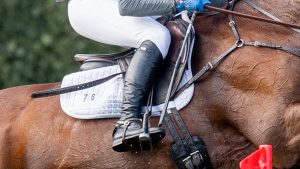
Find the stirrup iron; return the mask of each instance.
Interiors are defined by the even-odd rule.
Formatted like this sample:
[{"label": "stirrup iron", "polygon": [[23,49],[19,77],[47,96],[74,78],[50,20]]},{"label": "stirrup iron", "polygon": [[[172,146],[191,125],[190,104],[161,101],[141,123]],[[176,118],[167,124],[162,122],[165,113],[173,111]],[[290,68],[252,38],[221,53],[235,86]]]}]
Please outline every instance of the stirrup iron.
[{"label": "stirrup iron", "polygon": [[149,150],[152,151],[153,147],[151,139],[149,132],[149,128],[150,122],[149,124],[149,119],[151,115],[152,110],[153,96],[154,86],[153,84],[148,98],[147,105],[147,110],[145,114],[143,116],[143,131],[139,136],[139,140],[141,151],[145,150]]}]

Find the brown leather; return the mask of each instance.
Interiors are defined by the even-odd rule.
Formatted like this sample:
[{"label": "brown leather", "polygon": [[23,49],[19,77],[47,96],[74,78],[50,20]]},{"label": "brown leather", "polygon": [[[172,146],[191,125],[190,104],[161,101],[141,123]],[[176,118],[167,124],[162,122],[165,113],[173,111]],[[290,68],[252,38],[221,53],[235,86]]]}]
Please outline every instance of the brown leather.
[{"label": "brown leather", "polygon": [[74,60],[80,63],[82,63],[88,60],[106,60],[115,61],[119,58],[124,57],[134,52],[135,49],[132,48],[118,53],[104,54],[77,54],[74,56]]},{"label": "brown leather", "polygon": [[180,50],[187,28],[183,21],[181,20],[174,20],[176,21],[172,21],[168,22],[167,27],[169,30],[171,34],[171,43],[169,51],[167,58],[167,60],[170,60],[172,64],[173,63],[175,64],[179,54]]},{"label": "brown leather", "polygon": [[[179,56],[180,51],[181,47],[187,28],[188,24],[182,20],[174,20],[176,21],[171,21],[167,24],[167,28],[170,30],[171,36],[171,43],[170,47],[169,52],[164,62],[164,66],[162,68],[161,72],[162,72],[159,77],[155,83],[155,87],[153,103],[154,105],[158,105],[164,102],[165,100],[169,85],[172,76],[176,61]],[[176,86],[180,83],[181,76],[179,76],[175,79],[175,83],[174,86]],[[185,68],[181,66],[177,74],[180,75],[182,71],[184,71]],[[174,92],[173,90],[172,93]]]}]

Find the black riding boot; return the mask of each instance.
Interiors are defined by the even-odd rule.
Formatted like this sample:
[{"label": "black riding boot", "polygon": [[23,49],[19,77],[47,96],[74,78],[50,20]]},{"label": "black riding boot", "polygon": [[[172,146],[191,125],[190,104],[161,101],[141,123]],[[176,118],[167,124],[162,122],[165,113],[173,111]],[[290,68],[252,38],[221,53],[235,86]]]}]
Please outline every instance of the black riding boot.
[{"label": "black riding boot", "polygon": [[[113,147],[112,147],[115,151],[122,152],[127,151],[139,145],[139,135],[142,131],[142,121],[139,119],[142,105],[145,97],[148,93],[153,83],[154,78],[156,77],[157,71],[161,64],[163,60],[162,56],[158,48],[153,42],[149,41],[145,41],[136,52],[133,57],[128,68],[125,78],[124,85],[123,100],[121,116],[119,120],[113,133]],[[152,142],[156,142],[162,139],[165,135],[165,131],[161,128],[155,127],[157,128],[151,127],[153,128],[149,128],[149,132]]]}]

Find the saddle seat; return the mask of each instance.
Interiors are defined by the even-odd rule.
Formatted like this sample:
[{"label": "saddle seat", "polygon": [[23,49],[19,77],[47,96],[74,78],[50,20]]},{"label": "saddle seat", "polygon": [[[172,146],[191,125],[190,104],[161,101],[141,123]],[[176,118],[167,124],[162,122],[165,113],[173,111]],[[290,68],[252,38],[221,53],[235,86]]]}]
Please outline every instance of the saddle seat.
[{"label": "saddle seat", "polygon": [[[133,55],[136,49],[132,48],[119,53],[103,54],[77,54],[74,56],[74,60],[80,63],[81,63],[80,69],[81,71],[99,68],[109,66],[120,65],[120,66],[124,64],[128,67],[128,66]],[[121,70],[123,70],[123,67],[121,67]],[[121,61],[126,63],[124,63],[122,64]]]},{"label": "saddle seat", "polygon": [[[179,56],[180,51],[188,25],[186,22],[180,19],[168,22],[166,27],[168,28],[171,34],[171,43],[169,51],[161,69],[158,79],[155,82],[155,86],[161,86],[158,88],[154,88],[153,105],[158,105],[164,103],[169,85],[175,65],[176,61]],[[119,53],[105,54],[78,54],[74,56],[74,60],[81,63],[80,70],[82,71],[104,67],[109,66],[120,65],[121,71],[126,72],[128,66],[133,55],[136,49],[132,48]],[[178,75],[175,81],[173,95],[175,92],[175,90],[179,84],[185,70],[186,70],[185,66],[186,60],[182,62],[178,72]],[[189,54],[189,47],[185,47],[183,54]]]}]

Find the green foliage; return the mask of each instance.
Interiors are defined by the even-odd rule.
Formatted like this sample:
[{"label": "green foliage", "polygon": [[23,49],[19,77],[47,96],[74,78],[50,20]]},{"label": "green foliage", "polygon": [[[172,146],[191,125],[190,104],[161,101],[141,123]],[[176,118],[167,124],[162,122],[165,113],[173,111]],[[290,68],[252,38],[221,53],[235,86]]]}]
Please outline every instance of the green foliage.
[{"label": "green foliage", "polygon": [[60,3],[55,3],[55,0],[46,0],[42,1],[38,0],[23,1],[15,0],[3,0],[0,4],[0,89],[18,85],[38,83],[56,82],[61,80],[64,75],[78,70],[79,64],[73,61],[73,56],[77,53],[107,53],[119,51],[122,49],[115,46],[110,46],[98,43],[80,36],[73,31],[69,23],[67,15],[67,1]]}]

